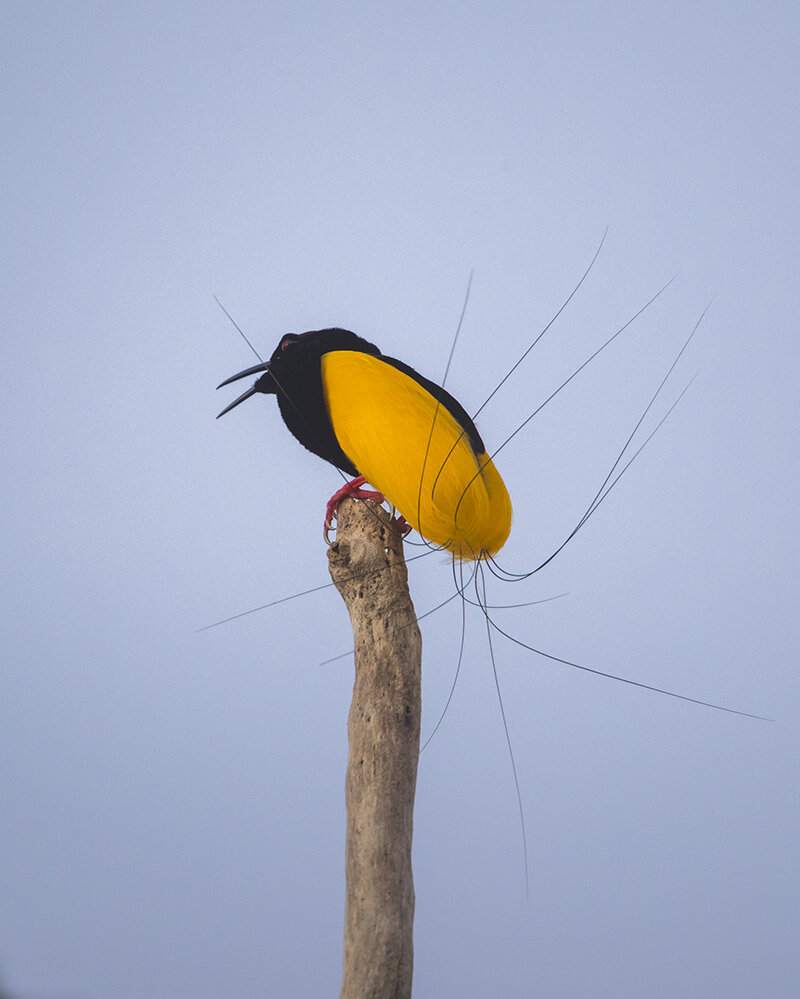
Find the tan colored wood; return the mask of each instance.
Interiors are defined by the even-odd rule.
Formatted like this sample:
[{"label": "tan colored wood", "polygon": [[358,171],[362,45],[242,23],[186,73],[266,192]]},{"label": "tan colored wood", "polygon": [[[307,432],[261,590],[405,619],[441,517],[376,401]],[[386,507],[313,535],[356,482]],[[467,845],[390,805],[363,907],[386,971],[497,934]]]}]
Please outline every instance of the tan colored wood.
[{"label": "tan colored wood", "polygon": [[346,847],[346,891],[342,999],[409,999],[412,989],[414,892],[412,870],[413,811],[420,738],[421,696],[421,638],[409,592],[402,539],[391,524],[389,514],[375,504],[347,499],[339,506],[336,543],[329,550],[330,573],[349,610],[355,641],[355,681],[348,723],[349,753],[346,781],[347,830]]}]

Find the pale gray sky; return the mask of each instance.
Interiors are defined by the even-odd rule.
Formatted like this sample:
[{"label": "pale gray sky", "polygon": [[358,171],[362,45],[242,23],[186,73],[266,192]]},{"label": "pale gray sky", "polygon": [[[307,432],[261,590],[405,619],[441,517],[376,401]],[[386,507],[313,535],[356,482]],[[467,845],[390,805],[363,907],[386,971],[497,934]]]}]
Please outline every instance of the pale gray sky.
[{"label": "pale gray sky", "polygon": [[[609,236],[593,272],[556,325],[478,420],[486,443],[497,445],[580,362],[675,273],[668,292],[497,458],[515,504],[515,524],[501,562],[522,571],[551,552],[579,518],[681,343],[712,296],[713,304],[649,425],[699,371],[682,403],[580,535],[531,583],[491,588],[495,604],[570,594],[542,607],[496,612],[499,624],[530,644],[603,670],[777,719],[769,725],[689,705],[548,663],[497,639],[495,647],[527,821],[531,891],[526,902],[517,809],[482,623],[468,614],[468,654],[447,719],[421,761],[416,817],[416,997],[599,999],[790,996],[797,988],[798,861],[797,503],[798,11],[796,4],[334,3],[6,3],[0,32],[3,120],[2,620],[0,642],[0,978],[22,999],[204,999],[337,994],[341,964],[346,726],[352,663],[318,664],[349,647],[347,612],[331,590],[195,635],[198,626],[328,580],[320,517],[339,476],[290,438],[271,399],[255,399],[218,423],[218,382],[254,359],[212,300],[216,293],[264,355],[283,333],[341,324],[435,378],[441,378],[471,267],[473,294],[447,386],[473,411],[573,289],[608,224]],[[446,698],[458,654],[460,612],[455,603],[425,623],[423,734],[430,731]],[[415,564],[411,589],[421,613],[453,586],[445,558]]]}]

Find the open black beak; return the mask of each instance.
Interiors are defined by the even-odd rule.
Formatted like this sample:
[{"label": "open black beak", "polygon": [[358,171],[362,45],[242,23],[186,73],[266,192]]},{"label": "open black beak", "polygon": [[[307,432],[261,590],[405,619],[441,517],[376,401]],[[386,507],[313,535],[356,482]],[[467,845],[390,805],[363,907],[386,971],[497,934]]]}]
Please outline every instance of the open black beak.
[{"label": "open black beak", "polygon": [[[259,364],[244,370],[223,381],[217,388],[225,386],[245,377],[262,372],[269,371],[269,362],[263,362]],[[241,395],[219,413],[217,419],[224,415],[244,401],[259,391],[257,381],[253,386]]]}]

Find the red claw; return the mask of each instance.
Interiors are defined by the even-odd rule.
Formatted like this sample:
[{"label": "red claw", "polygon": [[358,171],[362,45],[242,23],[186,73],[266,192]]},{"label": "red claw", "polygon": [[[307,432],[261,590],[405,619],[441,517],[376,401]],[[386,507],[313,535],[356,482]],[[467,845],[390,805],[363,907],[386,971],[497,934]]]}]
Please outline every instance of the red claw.
[{"label": "red claw", "polygon": [[398,515],[395,521],[395,525],[401,536],[404,537],[412,531],[412,527],[401,514]]},{"label": "red claw", "polygon": [[361,488],[366,481],[365,476],[360,476],[348,482],[331,497],[327,504],[324,525],[324,536],[328,542],[328,533],[333,527],[333,520],[336,519],[338,506],[343,499],[348,498],[359,500],[369,500],[380,504],[384,502],[384,497],[381,492],[370,490],[365,490]]}]

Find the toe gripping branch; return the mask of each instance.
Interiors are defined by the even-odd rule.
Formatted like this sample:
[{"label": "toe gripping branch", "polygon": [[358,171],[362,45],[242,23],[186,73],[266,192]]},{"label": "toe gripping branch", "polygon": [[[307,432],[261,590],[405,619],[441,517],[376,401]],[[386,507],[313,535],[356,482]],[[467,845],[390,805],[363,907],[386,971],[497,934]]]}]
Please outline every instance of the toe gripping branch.
[{"label": "toe gripping branch", "polygon": [[[336,518],[338,507],[343,499],[350,498],[357,500],[369,500],[381,505],[385,498],[381,492],[362,488],[366,481],[365,476],[359,476],[348,482],[331,497],[326,506],[326,513],[323,528],[323,535],[329,547],[333,542],[329,539],[329,533],[333,528],[333,522]],[[396,525],[403,537],[411,531],[411,527],[401,515],[396,519]]]}]

